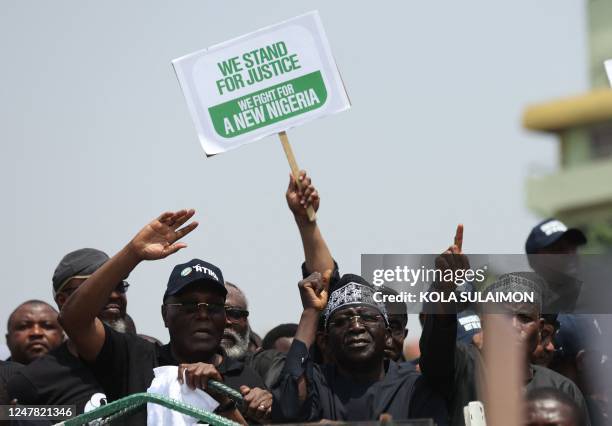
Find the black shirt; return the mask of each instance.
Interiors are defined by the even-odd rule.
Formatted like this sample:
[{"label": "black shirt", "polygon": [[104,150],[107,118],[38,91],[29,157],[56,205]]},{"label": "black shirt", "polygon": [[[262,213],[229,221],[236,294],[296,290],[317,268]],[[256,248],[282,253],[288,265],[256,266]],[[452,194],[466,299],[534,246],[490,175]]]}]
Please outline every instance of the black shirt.
[{"label": "black shirt", "polygon": [[[104,390],[110,402],[134,393],[146,392],[154,377],[153,369],[160,366],[173,365],[179,365],[179,363],[172,355],[169,344],[161,346],[153,343],[134,335],[121,333],[115,331],[104,324],[106,338],[101,350],[95,362],[91,363],[92,372]],[[217,368],[223,377],[225,384],[237,390],[243,385],[254,387],[265,388],[262,378],[254,371],[240,362],[224,356],[222,362]],[[146,414],[140,413],[138,419],[132,419],[132,423],[146,423]]]},{"label": "black shirt", "polygon": [[9,361],[4,361],[0,360],[0,405],[8,405],[11,399],[7,390],[7,385],[11,378],[19,371],[25,367],[21,364]]},{"label": "black shirt", "polygon": [[[433,418],[438,425],[448,425],[447,412],[444,399],[433,390],[423,376],[416,372],[413,366],[407,363],[399,364],[388,360],[384,379],[368,383],[361,383],[341,375],[335,366],[329,364],[321,366],[314,364],[303,342],[294,339],[286,361],[279,385],[273,390],[274,398],[272,417],[273,421],[292,422],[308,422],[322,420],[354,421],[377,420],[382,413],[391,414],[394,420],[400,420],[420,418]],[[307,399],[300,402],[298,394],[298,379],[305,374],[307,385]]]},{"label": "black shirt", "polygon": [[81,360],[70,353],[66,342],[46,355],[34,361],[22,369],[12,377],[8,384],[9,396],[18,399],[19,404],[40,405],[75,405],[78,413],[83,413],[86,405],[89,401],[88,410],[97,407],[101,400],[105,399],[102,388],[98,383],[90,370]]},{"label": "black shirt", "polygon": [[[427,338],[436,341],[438,345],[448,347],[452,345],[453,349],[439,352],[434,362],[429,365],[430,369],[434,370],[438,367],[447,374],[452,373],[450,381],[441,378],[437,381],[442,386],[446,386],[447,390],[442,392],[447,396],[452,426],[464,426],[463,408],[471,401],[480,400],[483,392],[477,386],[478,378],[484,378],[485,371],[483,359],[478,348],[471,344],[456,342],[456,335],[451,333],[440,325],[448,323],[448,318],[453,318],[456,322],[456,315],[446,316],[444,320],[438,315],[426,315],[423,332],[428,334]],[[534,377],[525,386],[526,391],[537,388],[552,387],[561,391],[574,400],[580,409],[583,417],[582,424],[589,425],[589,419],[583,395],[575,384],[569,379],[547,368],[535,365],[530,365]],[[444,368],[448,365],[454,365],[454,371],[449,371]]]},{"label": "black shirt", "polygon": [[552,370],[542,366],[536,365],[531,365],[533,376],[531,380],[525,385],[526,391],[533,389],[551,387],[556,389],[562,392],[573,400],[579,408],[585,425],[589,423],[589,418],[587,406],[582,393],[574,382],[562,375]]},{"label": "black shirt", "polygon": [[285,364],[286,354],[275,350],[270,349],[268,350],[260,350],[256,352],[248,352],[243,358],[238,360],[253,369],[264,380],[266,388],[270,389],[276,386],[280,379],[281,373]]}]

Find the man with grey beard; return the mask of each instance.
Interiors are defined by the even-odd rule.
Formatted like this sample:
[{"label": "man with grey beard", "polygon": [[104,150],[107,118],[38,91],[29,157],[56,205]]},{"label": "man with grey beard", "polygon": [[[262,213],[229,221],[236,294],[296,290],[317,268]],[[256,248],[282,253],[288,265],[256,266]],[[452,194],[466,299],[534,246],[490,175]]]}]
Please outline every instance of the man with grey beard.
[{"label": "man with grey beard", "polygon": [[135,335],[137,334],[137,332],[134,321],[128,313],[125,313],[124,316],[117,317],[112,319],[104,320],[102,321],[115,330],[121,333],[127,333]]},{"label": "man with grey beard", "polygon": [[272,350],[261,350],[254,352],[249,351],[250,326],[248,320],[249,313],[247,300],[243,292],[236,285],[226,281],[225,286],[228,292],[226,298],[226,323],[221,345],[224,349],[228,357],[242,362],[246,365],[254,369],[264,380],[267,387],[269,388],[274,385],[279,377],[284,365],[285,354]]},{"label": "man with grey beard", "polygon": [[225,286],[227,290],[226,303],[226,325],[221,343],[227,354],[231,358],[241,360],[247,355],[249,345],[250,331],[250,327],[248,321],[248,303],[242,291],[234,284],[226,281]]}]

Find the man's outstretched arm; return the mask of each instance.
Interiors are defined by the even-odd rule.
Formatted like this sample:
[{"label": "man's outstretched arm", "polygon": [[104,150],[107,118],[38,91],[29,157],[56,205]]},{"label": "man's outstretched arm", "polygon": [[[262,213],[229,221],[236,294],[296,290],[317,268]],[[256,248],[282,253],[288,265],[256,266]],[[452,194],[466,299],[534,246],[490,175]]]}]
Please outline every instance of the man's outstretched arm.
[{"label": "man's outstretched arm", "polygon": [[290,176],[289,185],[286,193],[286,197],[288,205],[293,214],[300,233],[304,251],[306,269],[309,273],[318,272],[322,274],[326,271],[334,269],[334,261],[327,245],[321,233],[316,221],[310,222],[306,213],[306,209],[311,205],[317,212],[320,202],[319,194],[306,172],[302,170],[298,178],[300,185],[291,174]]},{"label": "man's outstretched arm", "polygon": [[163,214],[148,224],[121,250],[101,267],[79,287],[78,291],[71,295],[64,305],[60,313],[59,319],[66,332],[75,345],[80,356],[87,361],[95,361],[102,348],[106,337],[103,324],[97,317],[115,288],[142,260],[153,260],[165,258],[183,248],[187,245],[177,241],[195,229],[199,223],[193,222],[181,228],[194,214],[195,210],[182,210],[173,213],[169,212]]}]

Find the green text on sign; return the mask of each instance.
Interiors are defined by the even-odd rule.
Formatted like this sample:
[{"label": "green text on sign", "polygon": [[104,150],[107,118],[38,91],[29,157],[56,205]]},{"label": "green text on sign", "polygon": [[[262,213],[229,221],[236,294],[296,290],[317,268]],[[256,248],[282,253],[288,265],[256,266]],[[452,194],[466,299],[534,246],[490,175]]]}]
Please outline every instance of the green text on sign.
[{"label": "green text on sign", "polygon": [[216,131],[222,137],[231,138],[292,117],[320,108],[325,102],[327,98],[327,92],[320,70],[279,84],[256,92],[209,108],[209,113]]}]

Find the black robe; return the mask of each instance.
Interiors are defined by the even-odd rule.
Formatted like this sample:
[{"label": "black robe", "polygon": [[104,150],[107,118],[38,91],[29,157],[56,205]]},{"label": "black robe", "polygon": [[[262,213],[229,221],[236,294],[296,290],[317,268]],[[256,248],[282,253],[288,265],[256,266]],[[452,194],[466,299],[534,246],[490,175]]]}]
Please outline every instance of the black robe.
[{"label": "black robe", "polygon": [[[274,398],[272,417],[274,422],[311,422],[323,419],[342,421],[358,421],[377,420],[382,413],[388,413],[396,420],[423,418],[433,418],[438,425],[448,425],[448,417],[444,399],[438,394],[422,375],[417,372],[411,364],[389,361],[385,363],[385,377],[381,380],[368,383],[357,382],[349,377],[342,376],[334,365],[316,365],[312,360],[304,343],[295,339],[288,354],[283,372],[278,386],[273,390]],[[307,382],[307,399],[300,402],[298,395],[298,379],[304,374]]]}]

